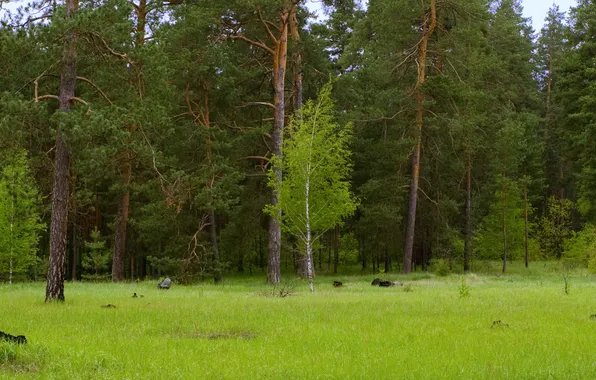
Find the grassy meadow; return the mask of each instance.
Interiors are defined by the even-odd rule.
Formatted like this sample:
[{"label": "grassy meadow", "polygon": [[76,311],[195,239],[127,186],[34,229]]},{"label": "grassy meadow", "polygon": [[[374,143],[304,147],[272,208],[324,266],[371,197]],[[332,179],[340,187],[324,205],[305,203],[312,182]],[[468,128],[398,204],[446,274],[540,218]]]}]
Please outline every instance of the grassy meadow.
[{"label": "grassy meadow", "polygon": [[[155,282],[113,284],[66,283],[66,304],[44,304],[45,283],[0,285],[0,330],[15,335],[25,334],[30,343],[20,346],[0,342],[0,378],[73,379],[373,379],[596,379],[596,316],[596,278],[578,271],[569,276],[566,295],[562,273],[535,264],[536,269],[512,268],[513,274],[502,276],[494,274],[435,276],[430,274],[386,275],[380,277],[405,282],[405,287],[380,288],[369,285],[374,276],[324,276],[317,278],[315,294],[310,294],[306,282],[289,282],[292,294],[286,297],[273,296],[280,291],[263,284],[263,277],[227,279],[224,285],[174,286],[168,291],[157,291]],[[331,282],[336,279],[343,281],[344,287],[334,289]],[[133,291],[144,296],[132,299]],[[112,303],[116,308],[101,308]]]}]

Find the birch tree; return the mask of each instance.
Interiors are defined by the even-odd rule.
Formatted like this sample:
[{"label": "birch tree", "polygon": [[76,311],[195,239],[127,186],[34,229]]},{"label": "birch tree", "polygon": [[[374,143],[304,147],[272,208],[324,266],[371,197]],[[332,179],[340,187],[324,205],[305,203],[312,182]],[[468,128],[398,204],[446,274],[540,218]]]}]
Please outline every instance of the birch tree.
[{"label": "birch tree", "polygon": [[29,169],[25,152],[14,153],[9,159],[7,165],[3,168],[0,179],[0,272],[9,272],[9,283],[12,284],[14,273],[26,271],[28,267],[36,262],[36,246],[44,226],[40,221],[38,206],[40,201],[34,181]]},{"label": "birch tree", "polygon": [[[334,121],[333,112],[334,106],[331,96],[331,85],[327,84],[321,91],[318,102],[309,101],[303,106],[300,117],[296,117],[288,128],[291,137],[284,141],[284,158],[274,157],[274,167],[269,171],[269,183],[279,194],[279,200],[277,204],[267,206],[266,210],[273,218],[281,214],[281,224],[285,230],[296,237],[304,246],[306,253],[306,269],[310,290],[314,291],[313,243],[324,233],[356,210],[357,203],[349,188],[349,179],[352,169],[348,146],[351,136],[351,123],[341,126]],[[276,181],[276,171],[281,168],[285,175],[282,184]]]}]

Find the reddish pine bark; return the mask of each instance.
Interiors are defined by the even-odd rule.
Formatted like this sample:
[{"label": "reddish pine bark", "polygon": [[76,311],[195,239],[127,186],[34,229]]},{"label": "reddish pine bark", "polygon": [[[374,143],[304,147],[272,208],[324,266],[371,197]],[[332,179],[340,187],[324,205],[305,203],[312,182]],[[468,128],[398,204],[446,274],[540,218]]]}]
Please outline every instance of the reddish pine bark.
[{"label": "reddish pine bark", "polygon": [[[52,196],[52,206],[50,240],[50,254],[48,267],[46,293],[45,301],[64,301],[64,284],[66,268],[66,259],[68,224],[69,181],[70,177],[70,150],[61,130],[59,128],[56,133],[55,162],[55,169]],[[76,81],[76,34],[72,31],[68,31],[64,38],[64,51],[62,61],[62,68],[60,84],[59,107],[59,112],[70,112],[72,105],[72,99],[75,95]],[[66,0],[66,18],[72,18],[78,7],[78,0]]]},{"label": "reddish pine bark", "polygon": [[412,157],[412,163],[408,212],[404,250],[404,260],[403,273],[410,273],[412,269],[412,260],[414,240],[416,215],[418,194],[421,152],[422,138],[422,133],[424,121],[424,104],[425,96],[422,87],[425,81],[426,75],[426,64],[428,49],[428,43],[436,28],[437,22],[437,0],[431,0],[429,17],[425,17],[425,23],[423,26],[423,35],[418,47],[418,53],[417,57],[418,67],[418,74],[416,88],[416,126],[415,137],[416,145]]}]

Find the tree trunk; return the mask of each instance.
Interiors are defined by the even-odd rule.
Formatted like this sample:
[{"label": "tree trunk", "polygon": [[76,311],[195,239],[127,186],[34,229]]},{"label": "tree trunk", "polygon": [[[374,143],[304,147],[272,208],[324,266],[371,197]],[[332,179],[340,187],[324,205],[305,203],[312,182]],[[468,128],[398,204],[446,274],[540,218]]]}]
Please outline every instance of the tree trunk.
[{"label": "tree trunk", "polygon": [[259,266],[262,272],[265,268],[264,257],[263,244],[262,233],[263,232],[259,231],[258,243],[259,249]]},{"label": "tree trunk", "polygon": [[503,268],[502,270],[504,274],[506,272],[507,262],[507,191],[506,186],[503,190]]},{"label": "tree trunk", "polygon": [[216,223],[215,214],[214,210],[211,208],[209,212],[210,234],[211,241],[213,254],[214,266],[214,280],[215,284],[221,283],[222,279],[220,260],[219,253],[217,237]]},{"label": "tree trunk", "polygon": [[72,252],[71,275],[71,280],[73,281],[77,281],[78,254],[78,247],[76,239],[77,239],[76,222],[76,220],[73,216],[72,231]]},{"label": "tree trunk", "polygon": [[[280,26],[280,35],[277,41],[274,52],[273,63],[274,106],[274,122],[272,136],[272,154],[282,160],[283,134],[285,119],[285,77],[287,61],[288,21],[289,12],[287,8],[283,13]],[[278,215],[270,218],[269,225],[268,259],[267,278],[268,283],[273,284],[280,283],[281,232],[281,210],[279,210]],[[282,181],[282,170],[277,165],[274,169],[274,179],[276,183],[275,187],[279,189]],[[277,190],[273,190],[270,204],[274,207],[278,204],[279,196]]]},{"label": "tree trunk", "polygon": [[60,131],[57,129],[55,156],[56,164],[54,178],[52,200],[52,209],[50,239],[50,252],[46,291],[46,301],[64,301],[64,293],[65,267],[67,242],[68,208],[69,187],[70,155],[69,149]]},{"label": "tree trunk", "polygon": [[307,278],[306,255],[301,252],[298,248],[296,243],[293,243],[293,247],[294,267],[296,276],[300,278]]},{"label": "tree trunk", "polygon": [[[55,164],[55,169],[52,196],[52,205],[50,239],[50,254],[48,267],[46,293],[45,301],[64,301],[64,290],[66,251],[67,247],[68,217],[69,184],[70,170],[70,150],[59,127],[56,131]],[[62,68],[60,84],[59,107],[60,112],[70,112],[72,103],[71,98],[75,97],[76,77],[76,34],[70,29],[65,36],[65,43],[62,61]],[[66,0],[65,6],[67,19],[72,18],[78,7],[78,0]]]},{"label": "tree trunk", "polygon": [[333,274],[337,274],[338,270],[339,260],[340,232],[339,225],[336,225],[334,231],[334,249],[333,270]]},{"label": "tree trunk", "polygon": [[145,280],[147,272],[147,267],[146,269],[147,263],[146,257],[142,256],[139,259],[139,267],[138,276],[141,280]]},{"label": "tree trunk", "polygon": [[528,243],[529,239],[528,222],[528,201],[527,186],[524,190],[524,194],[525,212],[524,216],[525,228],[525,237],[524,241],[525,255],[525,267],[528,268],[529,264],[529,256]]},{"label": "tree trunk", "polygon": [[435,30],[437,21],[436,4],[437,0],[431,0],[429,14],[427,20],[423,26],[423,35],[418,46],[418,53],[417,57],[418,69],[417,83],[415,88],[416,98],[416,128],[415,137],[416,145],[412,157],[412,169],[410,187],[408,213],[404,250],[404,264],[403,273],[410,273],[412,269],[412,260],[414,240],[418,190],[419,180],[422,137],[422,133],[424,121],[424,104],[425,96],[422,87],[425,81],[426,73],[426,65],[428,46],[428,42]]},{"label": "tree trunk", "polygon": [[384,267],[385,273],[390,273],[391,271],[391,265],[388,247],[385,247],[384,260]]},{"label": "tree trunk", "polygon": [[13,259],[14,235],[15,201],[15,195],[16,197],[15,188],[15,171],[13,170],[12,186],[11,193],[11,198],[10,235],[10,244],[9,267],[9,285],[12,285],[13,273]]},{"label": "tree trunk", "polygon": [[132,176],[132,163],[127,159],[127,163],[125,164],[123,176],[123,181],[125,188],[124,194],[122,195],[118,209],[118,215],[116,221],[116,226],[113,257],[112,264],[112,281],[117,282],[123,281],[125,278],[125,272],[124,268],[126,244],[127,227],[129,216],[130,194],[130,187]]},{"label": "tree trunk", "polygon": [[471,196],[471,159],[470,154],[468,154],[466,164],[466,200],[465,219],[466,217],[465,226],[465,230],[464,259],[464,272],[470,272],[470,264],[469,264],[471,253],[472,232],[471,211],[471,203],[472,205]]},{"label": "tree trunk", "polygon": [[359,240],[359,248],[361,261],[362,271],[364,272],[366,269],[367,268],[367,264],[366,255],[364,247],[364,238],[360,237]]},{"label": "tree trunk", "polygon": [[297,114],[302,107],[303,101],[303,86],[302,81],[303,77],[302,70],[302,58],[300,42],[299,23],[297,17],[297,6],[293,6],[291,11],[289,23],[290,31],[293,42],[293,51],[292,55],[293,67],[293,95],[294,113]]},{"label": "tree trunk", "polygon": [[[116,226],[112,267],[112,282],[119,282],[125,280],[125,269],[124,269],[126,245],[127,229],[130,211],[130,187],[132,178],[133,156],[130,151],[124,153],[125,159],[123,166],[123,177],[124,192],[121,196],[116,221]],[[145,31],[147,12],[147,0],[140,0],[138,5],[133,3],[137,18],[135,45],[138,48],[144,45],[145,37]],[[142,67],[138,62],[137,89],[138,95],[141,100],[143,96]],[[127,128],[129,133],[133,133],[134,127],[130,125]],[[134,273],[132,268],[130,273]],[[131,264],[133,259],[131,257]]]},{"label": "tree trunk", "polygon": [[319,247],[318,256],[318,269],[321,270],[322,270],[322,247]]},{"label": "tree trunk", "polygon": [[[313,266],[312,241],[311,232],[309,203],[310,181],[308,178],[305,185],[305,211],[306,233],[306,271],[309,284],[310,291],[314,293],[314,288],[313,279],[314,275]],[[310,164],[308,164],[308,175],[310,175]]]}]

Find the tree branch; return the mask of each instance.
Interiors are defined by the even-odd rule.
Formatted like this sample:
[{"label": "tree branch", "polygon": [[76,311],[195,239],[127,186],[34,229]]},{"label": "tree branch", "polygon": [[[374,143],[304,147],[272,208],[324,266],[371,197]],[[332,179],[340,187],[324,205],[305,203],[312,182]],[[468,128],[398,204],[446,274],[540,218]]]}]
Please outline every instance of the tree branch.
[{"label": "tree branch", "polygon": [[58,101],[60,101],[59,97],[55,95],[44,95],[37,97],[36,95],[35,102],[38,102],[39,100],[54,99]]},{"label": "tree branch", "polygon": [[269,27],[268,22],[264,20],[260,11],[261,10],[257,8],[257,14],[266,31],[268,36],[274,44],[278,44],[278,39],[274,36]]},{"label": "tree branch", "polygon": [[84,105],[88,105],[88,103],[82,99],[77,97],[70,97],[69,101],[73,101],[78,102]]},{"label": "tree branch", "polygon": [[76,79],[87,83],[95,89],[110,105],[113,105],[113,102],[106,96],[104,92],[100,89],[92,82],[88,79],[84,77],[81,77],[77,76]]},{"label": "tree branch", "polygon": [[275,107],[272,103],[266,102],[247,102],[249,103],[245,103],[242,105],[236,107],[238,108],[242,108],[250,106],[254,106],[258,105],[265,106],[275,109]]},{"label": "tree branch", "polygon": [[235,39],[239,39],[245,41],[250,44],[254,46],[256,46],[264,50],[270,54],[271,56],[275,56],[275,51],[269,47],[264,43],[262,41],[258,41],[252,40],[243,35],[234,34],[230,36],[230,38]]}]

